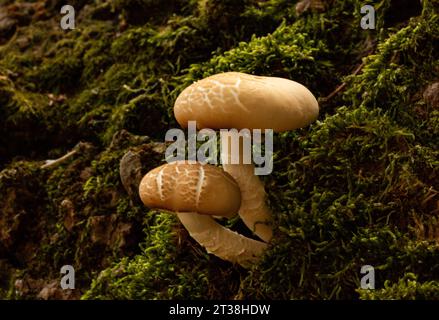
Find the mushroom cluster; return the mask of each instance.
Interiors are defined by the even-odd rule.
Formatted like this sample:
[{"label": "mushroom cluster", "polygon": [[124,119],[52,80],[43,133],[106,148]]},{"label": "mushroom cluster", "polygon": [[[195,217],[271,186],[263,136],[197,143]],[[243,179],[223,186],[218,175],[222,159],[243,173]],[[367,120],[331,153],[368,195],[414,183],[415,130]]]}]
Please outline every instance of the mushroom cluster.
[{"label": "mushroom cluster", "polygon": [[176,161],[159,167],[152,170],[143,177],[139,189],[140,196],[144,204],[151,208],[158,208],[176,213],[178,217],[191,236],[209,252],[225,260],[240,264],[245,267],[256,261],[266,247],[266,243],[245,237],[224,227],[213,219],[213,216],[230,218],[235,216],[241,204],[241,194],[238,186],[234,179],[220,168],[212,165],[196,163],[191,163],[184,161]]},{"label": "mushroom cluster", "polygon": [[[168,164],[153,170],[144,177],[140,185],[140,196],[146,206],[175,212],[192,237],[209,251],[221,258],[247,267],[258,260],[272,237],[271,212],[266,203],[266,194],[263,183],[255,174],[254,163],[244,163],[242,153],[246,137],[237,132],[242,129],[272,129],[275,133],[304,127],[317,119],[319,108],[316,98],[306,87],[296,82],[284,78],[256,76],[237,72],[228,72],[211,76],[190,85],[177,98],[174,107],[174,114],[178,122],[183,128],[187,128],[189,121],[195,121],[199,130],[206,128],[215,129],[238,129],[228,131],[222,144],[221,155],[223,169],[210,165],[191,162],[177,162]],[[220,225],[211,216],[230,217],[238,213],[245,224],[261,241],[251,239],[238,234]],[[233,155],[230,149],[232,139],[239,141],[239,156]]]}]

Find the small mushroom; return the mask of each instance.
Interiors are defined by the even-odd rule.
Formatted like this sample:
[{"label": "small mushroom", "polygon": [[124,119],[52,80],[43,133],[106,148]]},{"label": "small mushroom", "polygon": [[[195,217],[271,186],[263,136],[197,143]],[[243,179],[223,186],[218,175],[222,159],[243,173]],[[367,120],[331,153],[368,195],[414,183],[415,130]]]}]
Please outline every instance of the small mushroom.
[{"label": "small mushroom", "polygon": [[237,214],[241,201],[241,195],[238,185],[231,176],[220,168],[215,166],[183,161],[176,161],[159,167],[152,170],[143,177],[139,187],[140,198],[147,207],[175,212],[191,236],[209,252],[225,260],[248,267],[257,262],[267,245],[263,242],[248,238],[224,227],[214,220],[211,216],[232,217]]},{"label": "small mushroom", "polygon": [[[236,72],[228,72],[214,75],[196,82],[185,89],[177,98],[174,107],[174,113],[177,120],[183,128],[187,127],[189,121],[196,121],[198,129],[206,128],[219,129],[272,129],[277,132],[291,130],[304,127],[316,120],[319,112],[318,102],[312,93],[304,86],[291,80],[282,78],[257,76]],[[241,162],[237,164],[223,163],[223,168],[235,179],[239,186],[242,194],[242,203],[239,211],[239,215],[247,226],[258,236],[267,242],[272,238],[271,212],[265,202],[266,196],[263,184],[258,177],[254,175],[254,165]],[[230,130],[227,139],[233,138],[237,133]],[[222,159],[229,157],[222,154]]]}]

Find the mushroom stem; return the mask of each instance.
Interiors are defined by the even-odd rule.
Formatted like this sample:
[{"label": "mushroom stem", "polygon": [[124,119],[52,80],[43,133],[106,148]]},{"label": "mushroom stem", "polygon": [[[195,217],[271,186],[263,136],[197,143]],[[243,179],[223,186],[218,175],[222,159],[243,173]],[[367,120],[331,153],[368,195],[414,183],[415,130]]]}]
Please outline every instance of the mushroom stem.
[{"label": "mushroom stem", "polygon": [[[237,131],[231,130],[226,133],[222,131],[221,140],[221,156],[223,169],[233,177],[237,183],[241,191],[241,205],[239,211],[239,215],[247,227],[260,238],[267,242],[271,240],[272,236],[271,218],[272,214],[270,209],[266,203],[266,194],[263,183],[254,173],[255,167],[252,163],[244,164],[244,152],[251,152],[251,150],[243,150],[246,144],[243,141],[248,138],[239,134]],[[239,149],[238,155],[232,153],[232,149],[233,143],[239,143]]]},{"label": "mushroom stem", "polygon": [[208,215],[202,215],[192,212],[177,212],[177,216],[188,231],[192,238],[194,239],[207,250],[207,252],[211,253],[222,259],[239,264],[245,268],[249,268],[254,264],[258,262],[263,253],[267,249],[267,244],[263,242],[248,238],[224,227],[218,223]]}]

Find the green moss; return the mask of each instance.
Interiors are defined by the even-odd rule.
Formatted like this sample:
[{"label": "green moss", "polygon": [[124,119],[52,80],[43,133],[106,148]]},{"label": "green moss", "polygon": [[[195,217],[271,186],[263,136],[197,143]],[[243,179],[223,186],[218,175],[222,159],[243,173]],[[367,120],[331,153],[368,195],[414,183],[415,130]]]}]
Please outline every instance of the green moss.
[{"label": "green moss", "polygon": [[[101,273],[96,281],[93,283],[89,292],[85,294],[84,298],[123,299],[150,299],[159,298],[168,294],[168,290],[177,285],[175,282],[178,278],[179,273],[184,275],[184,269],[180,271],[174,268],[176,259],[182,259],[181,253],[177,249],[176,239],[173,235],[173,229],[177,226],[176,222],[172,217],[165,214],[161,214],[153,219],[153,223],[146,234],[147,238],[143,248],[144,254],[136,256],[133,260],[124,259],[113,267]],[[196,285],[196,287],[206,288],[208,284],[205,278],[204,283]],[[196,295],[201,296],[204,291],[198,292],[194,291]],[[201,277],[201,282],[205,277]]]},{"label": "green moss", "polygon": [[[61,129],[60,122],[64,107],[60,102],[51,101],[50,97],[43,95],[26,91],[16,86],[15,82],[6,77],[0,80],[0,112],[2,115],[0,119],[0,165],[10,160],[13,155],[18,156],[38,156],[47,151],[50,147],[59,146],[60,142],[59,130]],[[70,127],[66,126],[64,130],[68,131]],[[57,108],[52,107],[56,104]],[[65,142],[69,143],[68,138]]]},{"label": "green moss", "polygon": [[[16,271],[49,279],[59,276],[59,267],[67,262],[77,267],[78,287],[87,292],[83,298],[191,299],[200,298],[329,299],[436,298],[439,262],[438,239],[433,236],[438,229],[437,200],[439,125],[437,108],[423,98],[424,88],[438,78],[438,27],[437,0],[424,0],[422,16],[402,19],[393,1],[328,1],[324,10],[309,10],[297,15],[294,8],[297,1],[177,1],[117,0],[105,4],[92,3],[80,10],[78,29],[68,32],[60,31],[56,2],[46,18],[19,28],[13,39],[0,48],[0,164],[0,191],[7,196],[0,200],[0,209],[9,216],[32,217],[36,257],[30,259],[24,249],[15,253],[21,260],[10,268],[1,268],[11,282]],[[164,158],[143,145],[151,141],[146,138],[126,138],[126,131],[162,141],[166,130],[176,126],[172,111],[177,94],[194,81],[224,70],[287,77],[305,84],[320,98],[321,114],[319,120],[308,128],[276,135],[274,173],[264,178],[275,220],[275,236],[263,261],[250,270],[243,270],[208,254],[189,237],[172,215],[149,212],[123,189],[119,176],[120,158],[129,150],[141,153],[144,172],[160,163]],[[97,240],[108,225],[128,226],[140,229],[133,233],[133,243],[122,248],[120,238]],[[88,147],[57,167],[40,171],[40,160],[61,156],[80,141],[88,141]],[[377,279],[375,291],[358,291],[361,265],[374,265]],[[377,30],[360,29],[360,7],[371,3],[377,8]],[[329,100],[323,99],[345,82],[343,89]],[[1,283],[0,296],[9,296],[8,284]],[[14,40],[23,37],[28,40],[27,47]],[[358,74],[350,75],[363,61],[364,65]],[[14,219],[0,222],[10,228]],[[240,229],[239,223],[231,221],[232,228]],[[22,238],[14,239],[18,243],[26,244]]]},{"label": "green moss", "polygon": [[[412,214],[419,216],[431,214],[423,199],[428,197],[430,185],[428,177],[418,174],[411,164],[418,152],[414,142],[415,136],[408,130],[397,126],[389,116],[378,110],[369,111],[362,106],[351,111],[345,108],[338,109],[336,114],[313,126],[310,131],[299,137],[287,135],[279,138],[281,143],[288,145],[283,139],[295,144],[303,150],[298,154],[287,149],[278,152],[274,166],[276,171],[268,180],[271,203],[276,219],[277,228],[274,244],[266,260],[252,272],[244,291],[247,297],[266,298],[354,298],[361,265],[370,264],[380,269],[379,279],[393,279],[407,270],[422,272],[426,278],[435,276],[434,269],[439,267],[437,244],[425,250],[408,250],[414,243],[415,235],[408,230]],[[425,269],[416,262],[429,260]]]},{"label": "green moss", "polygon": [[[426,83],[432,80],[430,65],[438,59],[432,50],[433,42],[422,43],[421,39],[430,39],[437,24],[427,5],[422,18],[415,19],[406,27],[394,34],[383,32],[379,35],[383,39],[376,55],[368,58],[362,72],[357,76],[348,78],[348,87],[342,101],[347,107],[337,107],[308,130],[276,136],[275,173],[265,179],[276,221],[275,238],[263,262],[248,273],[242,283],[238,295],[243,298],[307,299],[358,298],[359,272],[362,265],[371,264],[377,268],[377,286],[382,287],[385,280],[395,281],[409,271],[422,275],[423,279],[435,279],[439,265],[438,248],[435,243],[418,242],[413,217],[426,220],[431,214],[430,189],[432,185],[431,170],[437,170],[437,153],[430,147],[437,144],[431,135],[420,134],[433,120],[421,121],[421,126],[417,128],[395,116],[392,108],[402,104],[401,98],[407,98],[399,88],[394,91],[400,93],[388,95],[386,88],[398,87],[400,79],[407,79],[405,86],[420,105],[419,94],[423,84],[413,80],[419,72]],[[328,93],[347,68],[340,69],[340,60],[358,52],[370,35],[351,27],[353,20],[359,17],[359,4],[347,1],[333,7],[324,14],[307,14],[305,18],[290,25],[283,24],[270,35],[252,39],[226,52],[217,54],[208,62],[192,65],[176,89],[174,95],[194,80],[222,71],[239,71],[258,74],[283,76],[299,80],[310,87],[318,94]],[[123,275],[115,287],[110,284],[117,266],[104,272],[87,297],[110,297],[139,298],[176,297],[161,294],[161,288],[150,288],[150,278],[154,276],[160,279],[160,284],[169,285],[167,274],[155,275],[162,267],[151,268],[144,263],[151,261],[150,255],[144,253],[131,262],[123,261]],[[394,54],[395,48],[414,57],[399,61],[399,69],[411,70],[405,77],[397,77],[388,72],[387,52]],[[358,92],[364,95],[364,88],[371,88],[386,95],[373,95],[361,100],[352,99]],[[165,269],[183,267],[185,263],[173,260],[165,264]],[[338,14],[339,18],[329,30],[325,27],[333,21],[325,19]],[[348,35],[340,41],[334,41],[334,35],[339,35],[342,29]],[[408,38],[406,47],[400,42],[404,35]],[[149,288],[141,296],[137,296],[141,288]],[[382,2],[382,10],[389,8],[389,4]],[[413,65],[420,58],[425,64]],[[377,83],[377,76],[388,80]],[[381,108],[368,102],[379,102]],[[175,278],[170,283],[180,283]],[[121,293],[132,287],[129,293]]]},{"label": "green moss", "polygon": [[439,300],[439,283],[435,281],[418,282],[416,274],[408,273],[396,283],[391,283],[390,281],[386,281],[383,288],[379,290],[359,290],[360,298],[366,300],[392,300],[396,299],[401,300]]},{"label": "green moss", "polygon": [[[432,51],[435,42],[428,41],[433,35],[432,31],[437,25],[437,16],[427,9],[423,18],[413,20],[408,27],[391,36],[380,46],[377,55],[367,59],[364,71],[350,81],[344,103],[353,103],[348,107],[337,108],[335,116],[329,116],[311,127],[308,132],[301,132],[299,137],[286,134],[280,137],[280,145],[297,145],[302,151],[284,148],[276,154],[275,174],[269,177],[271,203],[277,218],[278,229],[274,244],[266,259],[246,280],[245,296],[260,298],[355,298],[361,264],[371,264],[380,269],[378,287],[382,287],[384,280],[395,281],[406,272],[414,272],[424,279],[437,280],[436,271],[439,266],[437,243],[421,243],[412,231],[413,216],[428,220],[434,212],[429,190],[435,184],[431,178],[437,175],[437,153],[431,146],[437,146],[437,141],[432,135],[418,134],[426,124],[420,118],[408,122],[401,115],[410,115],[425,83],[432,80],[432,66],[437,59],[437,51]],[[399,60],[398,68],[383,62],[399,54],[403,57],[414,57]],[[350,100],[354,91],[362,94],[362,99]],[[404,77],[395,76],[402,70],[408,70]]]},{"label": "green moss", "polygon": [[267,1],[257,1],[251,5],[248,5],[245,11],[244,16],[254,20],[255,24],[262,26],[264,30],[270,29],[270,27],[276,26],[282,22],[282,20],[286,19],[291,22],[295,20],[296,14],[295,9],[295,5],[297,1],[281,0],[269,0]]},{"label": "green moss", "polygon": [[419,92],[429,83],[438,77],[438,64],[437,55],[438,49],[439,17],[432,7],[431,3],[427,1],[422,16],[411,20],[408,26],[399,30],[380,43],[376,54],[370,55],[365,59],[366,65],[358,76],[348,78],[350,85],[345,95],[345,103],[352,103],[353,107],[364,106],[371,108],[380,108],[389,112],[396,121],[415,130],[417,136],[425,136],[426,139],[437,143],[437,135],[433,130],[432,135],[425,135],[425,119],[419,111],[419,106],[413,102],[419,99]]},{"label": "green moss", "polygon": [[123,259],[112,267],[105,270],[94,280],[89,291],[84,295],[82,299],[187,299],[232,298],[231,294],[236,291],[239,284],[236,280],[237,273],[216,258],[211,258],[204,252],[199,250],[193,240],[188,238],[187,232],[183,230],[173,215],[151,211],[145,215],[149,226],[145,231],[146,238],[142,246],[142,253],[131,259]]},{"label": "green moss", "polygon": [[259,38],[255,37],[248,43],[241,42],[237,47],[213,58],[207,63],[191,66],[189,71],[187,83],[196,79],[221,72],[232,71],[237,71],[263,75],[281,76],[296,79],[307,85],[310,85],[313,90],[322,90],[323,81],[330,80],[330,63],[322,59],[327,49],[323,43],[311,40],[306,34],[299,33],[297,29],[293,26],[289,27],[283,24],[271,34],[267,36]]}]

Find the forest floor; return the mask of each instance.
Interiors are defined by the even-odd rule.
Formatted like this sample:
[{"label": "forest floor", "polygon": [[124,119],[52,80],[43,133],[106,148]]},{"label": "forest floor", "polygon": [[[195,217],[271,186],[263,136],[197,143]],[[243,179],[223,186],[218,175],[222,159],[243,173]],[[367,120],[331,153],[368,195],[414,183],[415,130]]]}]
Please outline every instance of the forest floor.
[{"label": "forest floor", "polygon": [[[439,299],[439,0],[365,0],[259,0],[69,0],[75,11],[75,29],[61,29],[63,0],[0,0],[0,299],[414,299]],[[306,128],[274,135],[274,172],[263,178],[274,218],[274,236],[261,262],[247,270],[206,253],[186,232],[174,215],[146,209],[137,196],[139,177],[164,162],[164,135],[169,128],[178,128],[171,109],[179,93],[195,81],[226,70],[288,78],[306,85],[319,100],[320,119]],[[61,266],[70,265],[75,269],[76,283],[74,291],[59,288]],[[368,264],[375,268],[375,290],[360,289],[361,267]],[[372,5],[375,10],[375,29],[362,29],[363,5]],[[248,235],[241,221],[233,219],[226,226]]]}]

